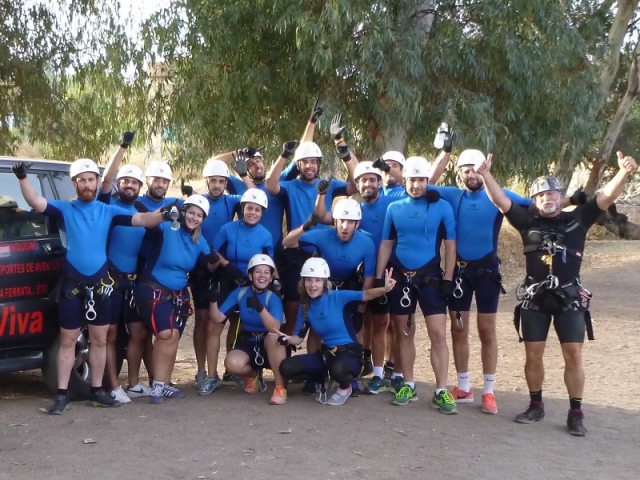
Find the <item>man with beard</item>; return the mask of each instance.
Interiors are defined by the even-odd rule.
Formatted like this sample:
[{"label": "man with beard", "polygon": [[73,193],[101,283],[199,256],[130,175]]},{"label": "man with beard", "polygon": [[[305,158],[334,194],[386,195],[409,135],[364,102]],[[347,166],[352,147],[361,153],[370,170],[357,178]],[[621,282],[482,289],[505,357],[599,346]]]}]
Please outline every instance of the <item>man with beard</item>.
[{"label": "man with beard", "polygon": [[[138,259],[146,231],[144,228],[127,228],[118,226],[113,228],[110,235],[107,254],[109,265],[109,272],[115,283],[111,296],[112,308],[112,318],[107,338],[107,361],[105,370],[111,390],[111,396],[123,404],[131,402],[130,398],[150,396],[151,388],[139,381],[139,373],[142,360],[144,355],[149,378],[153,377],[150,367],[151,348],[149,332],[138,314],[133,296],[136,283]],[[145,180],[141,169],[134,165],[126,165],[119,168],[123,155],[133,140],[134,132],[126,132],[123,136],[123,142],[105,169],[99,200],[108,204],[112,204],[134,213],[147,211],[146,207],[137,199]],[[123,321],[129,334],[127,349],[128,387],[126,392],[119,384],[116,368],[116,340]],[[114,175],[116,182],[116,194],[111,196]]]},{"label": "man with beard", "polygon": [[592,295],[581,286],[580,272],[587,231],[622,192],[628,177],[638,168],[634,159],[617,152],[619,171],[601,190],[598,195],[570,212],[562,212],[562,188],[555,177],[538,177],[531,186],[531,194],[538,212],[517,208],[490,174],[491,156],[474,168],[483,178],[488,196],[522,237],[526,262],[526,279],[517,289],[517,297],[523,302],[515,309],[515,323],[519,333],[521,324],[526,356],[524,371],[530,395],[530,403],[526,411],[514,417],[516,422],[527,424],[541,420],[545,417],[542,393],[544,374],[543,356],[552,319],[561,347],[565,365],[564,374],[570,405],[566,423],[570,434],[576,436],[586,436],[581,407],[585,377],[582,361],[582,349],[586,330],[593,340],[590,318],[588,314],[588,300]]},{"label": "man with beard", "polygon": [[[214,241],[223,225],[233,221],[239,207],[241,196],[224,194],[230,174],[227,165],[222,161],[210,158],[202,169],[207,188],[207,193],[202,195],[209,204],[209,213],[203,221],[201,226],[202,234],[209,246],[213,245]],[[224,275],[224,271],[215,271],[213,274],[204,268],[197,268],[189,274],[195,312],[195,320],[193,336],[193,340],[198,370],[195,379],[195,387],[198,391],[202,387],[202,383],[207,377],[206,365],[208,360],[210,364],[217,365],[217,359],[207,359],[207,351],[214,351],[219,352],[221,327],[217,336],[217,348],[207,348],[207,325],[209,321],[209,290],[217,287],[220,275]],[[241,382],[236,378],[225,372],[221,381],[216,372],[210,372],[215,382],[214,389],[223,384],[241,386]],[[237,327],[237,316],[230,321],[226,341],[227,351],[231,351]]]},{"label": "man with beard", "polygon": [[172,172],[170,167],[167,163],[154,161],[147,168],[145,172],[147,192],[138,199],[149,211],[155,211],[165,206],[175,203],[179,199],[171,197],[165,197],[172,180]]},{"label": "man with beard", "polygon": [[[451,392],[456,403],[470,403],[474,401],[470,385],[468,368],[469,358],[469,328],[470,308],[474,292],[477,306],[477,323],[483,367],[484,385],[481,410],[486,413],[495,414],[497,410],[494,394],[494,385],[498,352],[496,329],[496,316],[501,288],[500,260],[497,255],[498,237],[502,223],[503,216],[488,197],[481,176],[474,171],[473,166],[486,160],[484,154],[480,150],[466,149],[459,155],[457,162],[458,176],[465,187],[435,187],[441,196],[452,205],[457,226],[457,254],[456,285],[453,295],[448,299],[454,359],[459,383]],[[505,189],[505,194],[517,205],[528,207],[532,201]]]},{"label": "man with beard", "polygon": [[114,282],[108,275],[107,248],[108,235],[112,226],[119,225],[151,228],[160,224],[170,212],[135,213],[96,201],[100,172],[96,164],[90,159],[80,159],[70,165],[70,175],[77,193],[77,199],[72,201],[49,200],[39,196],[27,178],[27,167],[19,162],[11,168],[19,180],[23,197],[34,210],[58,221],[58,225],[63,225],[66,233],[67,247],[63,265],[58,305],[60,329],[60,343],[58,357],[58,391],[53,405],[48,413],[59,415],[69,408],[69,399],[67,391],[70,374],[74,364],[76,342],[84,321],[88,322],[91,345],[89,359],[92,371],[90,405],[101,407],[115,407],[121,404],[101,388],[106,358],[106,340],[111,318],[111,303],[110,296]]},{"label": "man with beard", "polygon": [[[457,410],[455,403],[446,389],[448,366],[448,350],[446,342],[446,299],[451,293],[455,262],[456,229],[453,211],[449,203],[441,199],[438,193],[427,187],[431,172],[427,160],[422,157],[410,157],[405,163],[403,173],[407,197],[390,204],[386,213],[376,269],[376,284],[381,284],[386,267],[391,260],[396,285],[389,295],[391,317],[396,333],[395,350],[396,372],[391,382],[395,392],[394,405],[405,405],[418,399],[412,374],[415,358],[415,324],[413,318],[418,302],[424,315],[431,346],[431,362],[436,378],[436,390],[430,405],[446,414],[456,414]],[[441,269],[440,247],[443,239],[445,244],[445,260],[444,277]]]}]

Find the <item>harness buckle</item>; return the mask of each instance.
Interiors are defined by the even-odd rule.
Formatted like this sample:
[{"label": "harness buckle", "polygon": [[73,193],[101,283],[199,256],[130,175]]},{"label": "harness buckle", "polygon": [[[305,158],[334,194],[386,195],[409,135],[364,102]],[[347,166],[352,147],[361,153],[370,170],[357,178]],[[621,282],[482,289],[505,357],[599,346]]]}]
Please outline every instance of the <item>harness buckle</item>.
[{"label": "harness buckle", "polygon": [[95,304],[93,297],[93,291],[94,287],[85,286],[87,294],[87,299],[85,303],[85,307],[86,311],[85,314],[85,318],[89,321],[94,321],[97,317],[97,313],[94,308]]},{"label": "harness buckle", "polygon": [[452,294],[454,298],[458,299],[463,297],[464,292],[462,288],[462,283],[463,281],[460,274],[456,279],[455,282],[455,286]]}]

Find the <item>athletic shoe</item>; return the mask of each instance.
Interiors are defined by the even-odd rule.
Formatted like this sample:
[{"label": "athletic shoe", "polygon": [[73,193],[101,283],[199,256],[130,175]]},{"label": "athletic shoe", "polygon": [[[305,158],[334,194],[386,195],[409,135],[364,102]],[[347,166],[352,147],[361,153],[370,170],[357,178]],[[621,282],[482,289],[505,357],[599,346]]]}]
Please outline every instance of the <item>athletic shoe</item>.
[{"label": "athletic shoe", "polygon": [[212,378],[207,375],[205,379],[203,380],[200,388],[198,391],[198,395],[202,396],[211,394],[215,390],[221,386],[221,380],[219,376]]},{"label": "athletic shoe", "polygon": [[91,394],[89,399],[87,402],[88,406],[109,408],[114,407],[118,407],[122,404],[113,398],[104,390],[101,389],[96,392]]},{"label": "athletic shoe", "polygon": [[257,375],[255,378],[247,377],[245,377],[245,383],[244,392],[248,394],[254,394],[256,393],[260,390],[259,379]]},{"label": "athletic shoe", "polygon": [[474,403],[474,396],[472,391],[465,391],[460,389],[456,386],[450,393],[455,403],[460,404]]},{"label": "athletic shoe", "polygon": [[444,390],[438,394],[434,394],[431,405],[434,408],[439,409],[440,412],[446,414],[457,414],[458,412],[456,404],[451,394],[448,391]]},{"label": "athletic shoe", "polygon": [[244,388],[245,384],[244,380],[243,380],[238,377],[227,372],[226,371],[223,375],[222,380],[222,384],[226,386],[230,386],[238,388]]},{"label": "athletic shoe", "polygon": [[385,362],[384,368],[383,371],[384,372],[383,379],[385,386],[389,387],[391,384],[392,376],[395,370],[395,365],[391,362]]},{"label": "athletic shoe", "polygon": [[131,403],[132,401],[127,395],[121,386],[118,386],[118,387],[110,392],[111,397],[120,402],[121,405]]},{"label": "athletic shoe", "polygon": [[363,377],[370,376],[373,372],[373,366],[371,358],[365,358],[365,361],[361,375]]},{"label": "athletic shoe", "polygon": [[71,408],[69,397],[65,395],[57,394],[54,400],[54,404],[49,408],[48,413],[52,415],[61,415],[65,411]]},{"label": "athletic shoe", "polygon": [[301,390],[302,395],[315,395],[316,391],[316,384],[314,381],[308,380],[306,380]]},{"label": "athletic shoe", "polygon": [[359,397],[363,394],[359,386],[357,379],[354,379],[351,383],[351,388],[352,390],[350,396],[353,397]]},{"label": "athletic shoe", "polygon": [[376,394],[387,391],[387,386],[385,386],[383,379],[375,375],[367,384],[364,390],[364,393],[369,394]]},{"label": "athletic shoe", "polygon": [[587,430],[583,424],[584,415],[581,409],[570,409],[568,413],[567,422],[567,426],[571,435],[576,436],[586,436]]},{"label": "athletic shoe", "polygon": [[205,369],[200,369],[195,376],[195,381],[194,386],[196,390],[200,390],[205,379],[208,378],[207,374]]},{"label": "athletic shoe", "polygon": [[159,404],[163,403],[163,385],[157,384],[155,384],[152,389],[152,391],[150,395],[150,403],[153,404]]},{"label": "athletic shoe", "polygon": [[539,421],[543,419],[545,415],[544,408],[544,403],[534,403],[532,402],[527,408],[525,412],[519,414],[514,418],[515,422],[524,424],[528,424]]},{"label": "athletic shoe", "polygon": [[404,378],[402,377],[396,377],[391,379],[391,381],[389,391],[393,394],[395,395],[404,385]]},{"label": "athletic shoe", "polygon": [[181,398],[185,397],[185,394],[179,390],[172,386],[172,384],[165,384],[163,387],[162,391],[162,395],[165,397],[174,399]]},{"label": "athletic shoe", "polygon": [[497,414],[498,410],[494,394],[490,393],[482,394],[482,400],[481,411],[488,414]]},{"label": "athletic shoe", "polygon": [[339,389],[335,391],[335,392],[326,402],[328,405],[337,406],[343,405],[351,395],[352,391],[352,387],[350,385],[348,389],[345,393],[340,393]]},{"label": "athletic shoe", "polygon": [[327,389],[325,385],[323,384],[315,384],[315,392],[314,396],[315,400],[316,401],[322,404],[326,404],[327,400]]},{"label": "athletic shoe", "polygon": [[286,389],[282,386],[276,386],[273,394],[271,398],[269,403],[272,405],[284,405],[287,400],[287,393]]},{"label": "athletic shoe", "polygon": [[395,395],[394,399],[392,402],[393,405],[401,406],[406,405],[410,402],[419,400],[418,398],[416,390],[405,384],[398,391]]},{"label": "athletic shoe", "polygon": [[142,383],[138,383],[135,387],[127,387],[127,394],[129,398],[147,397],[151,396],[152,388]]}]

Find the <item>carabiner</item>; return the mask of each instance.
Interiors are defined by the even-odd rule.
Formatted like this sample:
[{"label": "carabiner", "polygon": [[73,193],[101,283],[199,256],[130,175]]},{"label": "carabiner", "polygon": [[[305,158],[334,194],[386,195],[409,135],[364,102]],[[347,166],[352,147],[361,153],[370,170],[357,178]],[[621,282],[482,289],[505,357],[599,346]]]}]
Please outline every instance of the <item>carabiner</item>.
[{"label": "carabiner", "polygon": [[259,345],[257,342],[253,350],[254,350],[255,356],[254,360],[256,365],[260,367],[265,364],[264,363],[264,357],[261,355]]},{"label": "carabiner", "polygon": [[86,309],[85,316],[88,321],[92,321],[96,319],[97,315],[96,311],[94,310],[95,302],[93,299],[86,301]]},{"label": "carabiner", "polygon": [[458,277],[455,281],[455,287],[452,294],[454,298],[458,299],[462,297],[464,293],[462,287],[462,279],[459,275]]},{"label": "carabiner", "polygon": [[403,295],[401,299],[400,300],[400,304],[403,308],[407,308],[411,306],[412,302],[411,303],[411,298],[409,297],[410,289],[407,285],[402,289]]}]

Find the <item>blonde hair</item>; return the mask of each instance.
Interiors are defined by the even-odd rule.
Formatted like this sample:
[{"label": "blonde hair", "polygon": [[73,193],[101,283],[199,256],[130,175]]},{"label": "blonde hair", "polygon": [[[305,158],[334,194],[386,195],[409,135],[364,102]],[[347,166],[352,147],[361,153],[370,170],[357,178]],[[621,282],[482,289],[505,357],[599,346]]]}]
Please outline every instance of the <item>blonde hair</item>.
[{"label": "blonde hair", "polygon": [[191,233],[191,238],[192,242],[197,243],[198,243],[200,235],[201,235],[201,227],[199,224]]}]

